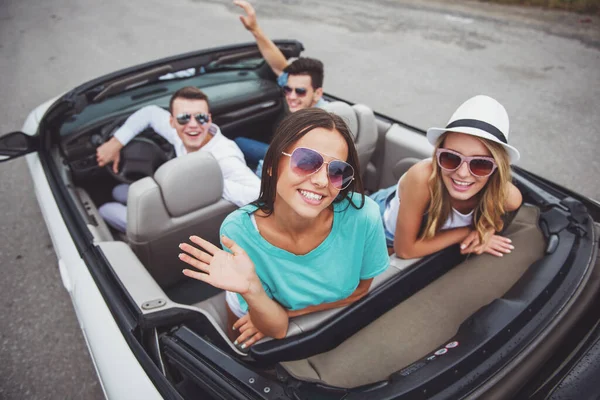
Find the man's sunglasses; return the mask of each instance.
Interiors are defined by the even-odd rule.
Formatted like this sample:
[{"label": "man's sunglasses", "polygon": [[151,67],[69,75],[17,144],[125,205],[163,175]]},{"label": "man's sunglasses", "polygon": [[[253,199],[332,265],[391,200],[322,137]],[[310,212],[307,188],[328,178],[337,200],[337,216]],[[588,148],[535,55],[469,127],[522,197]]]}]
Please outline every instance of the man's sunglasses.
[{"label": "man's sunglasses", "polygon": [[283,91],[286,96],[291,94],[294,90],[295,91],[297,96],[299,97],[303,97],[307,94],[307,90],[306,88],[296,87],[298,88],[293,88],[289,86],[286,85],[282,87]]},{"label": "man's sunglasses", "polygon": [[176,116],[176,118],[177,122],[181,125],[185,125],[190,122],[192,117],[194,117],[199,124],[203,125],[207,123],[208,123],[209,119],[210,119],[208,114],[200,113],[195,114],[185,113],[181,113]]},{"label": "man's sunglasses", "polygon": [[464,162],[467,162],[468,168],[471,174],[477,177],[486,177],[491,175],[497,167],[495,160],[491,157],[477,156],[464,156],[457,152],[447,149],[438,149],[436,153],[438,165],[443,169],[450,172],[457,170]]},{"label": "man's sunglasses", "polygon": [[351,183],[354,178],[354,170],[352,166],[346,162],[339,160],[325,161],[322,155],[318,152],[308,148],[298,147],[290,154],[282,152],[283,155],[290,157],[290,168],[296,174],[303,177],[312,175],[320,170],[324,164],[327,164],[327,174],[330,182],[335,189],[339,190],[343,190]]}]

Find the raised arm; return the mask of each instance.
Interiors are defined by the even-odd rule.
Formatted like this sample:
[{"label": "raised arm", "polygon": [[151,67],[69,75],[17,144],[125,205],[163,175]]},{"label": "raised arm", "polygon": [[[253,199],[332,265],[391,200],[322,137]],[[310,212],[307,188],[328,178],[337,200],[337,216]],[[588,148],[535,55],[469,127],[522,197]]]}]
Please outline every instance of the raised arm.
[{"label": "raised arm", "polygon": [[469,235],[470,231],[469,227],[451,229],[438,232],[433,238],[421,240],[418,236],[424,214],[430,200],[430,195],[428,185],[428,180],[431,173],[431,160],[421,162],[410,168],[400,182],[400,204],[394,241],[394,251],[399,258],[416,258],[431,254],[463,240]]},{"label": "raised arm", "polygon": [[261,54],[273,71],[277,76],[281,75],[287,64],[286,58],[276,45],[266,36],[260,27],[257,22],[255,10],[249,2],[244,0],[235,0],[234,4],[238,6],[244,10],[245,14],[240,16],[240,20],[246,29],[254,36]]},{"label": "raised arm", "polygon": [[222,236],[222,244],[232,252],[227,252],[208,242],[196,236],[191,236],[190,240],[202,249],[197,248],[186,243],[181,244],[179,248],[187,254],[180,254],[179,258],[202,272],[185,269],[183,272],[186,276],[203,281],[218,288],[240,294],[248,304],[249,314],[254,326],[265,335],[275,338],[284,338],[288,328],[288,316],[283,307],[269,297],[263,288],[262,284],[255,271],[254,264],[244,250],[227,237]]},{"label": "raised arm", "polygon": [[112,138],[97,148],[96,152],[98,165],[102,167],[112,161],[114,173],[117,173],[121,148],[137,135],[149,127],[151,127],[159,134],[172,143],[176,134],[169,123],[169,112],[157,106],[151,105],[140,109],[127,118],[125,122],[115,133]]}]

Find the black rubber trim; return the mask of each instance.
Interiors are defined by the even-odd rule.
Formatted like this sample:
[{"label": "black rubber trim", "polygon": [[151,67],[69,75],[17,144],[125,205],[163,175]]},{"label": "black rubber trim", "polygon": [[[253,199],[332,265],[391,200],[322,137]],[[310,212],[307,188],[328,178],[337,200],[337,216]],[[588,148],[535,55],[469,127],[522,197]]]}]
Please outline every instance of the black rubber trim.
[{"label": "black rubber trim", "polygon": [[[529,181],[539,188],[559,198],[570,197],[579,201],[584,205],[587,211],[594,221],[600,222],[600,202],[582,195],[562,186],[552,182],[531,172],[525,170],[515,165],[512,164],[513,176],[519,178],[522,182]],[[545,204],[547,206],[551,206],[551,204]],[[543,204],[536,204],[537,205],[542,206]]]},{"label": "black rubber trim", "polygon": [[336,347],[342,342],[418,291],[425,287],[465,259],[459,252],[458,246],[452,246],[442,251],[422,259],[405,273],[400,273],[374,289],[366,296],[343,310],[314,330],[281,340],[273,340],[253,345],[250,349],[250,355],[257,362],[267,364],[277,362],[301,359],[330,350]]},{"label": "black rubber trim", "polygon": [[145,314],[140,319],[140,328],[143,330],[148,330],[156,328],[168,328],[174,325],[197,318],[198,312],[183,308],[170,308]]},{"label": "black rubber trim", "polygon": [[175,364],[178,370],[190,378],[198,385],[218,398],[235,399],[286,399],[287,397],[284,386],[277,382],[263,377],[239,362],[235,357],[224,352],[195,333],[184,325],[170,335],[160,338],[164,348],[165,358],[171,363]]}]

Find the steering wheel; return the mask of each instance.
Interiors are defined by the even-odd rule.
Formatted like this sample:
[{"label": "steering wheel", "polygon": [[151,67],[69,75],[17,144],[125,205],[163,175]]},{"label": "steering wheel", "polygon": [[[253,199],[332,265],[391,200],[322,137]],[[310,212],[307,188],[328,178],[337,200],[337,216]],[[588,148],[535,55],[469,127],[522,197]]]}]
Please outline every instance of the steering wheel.
[{"label": "steering wheel", "polygon": [[157,143],[150,139],[138,136],[132,139],[126,146],[121,149],[118,173],[113,172],[113,164],[107,164],[105,167],[110,174],[112,176],[119,181],[125,183],[130,184],[137,180],[147,176],[152,176],[159,166],[170,159],[163,149]]}]

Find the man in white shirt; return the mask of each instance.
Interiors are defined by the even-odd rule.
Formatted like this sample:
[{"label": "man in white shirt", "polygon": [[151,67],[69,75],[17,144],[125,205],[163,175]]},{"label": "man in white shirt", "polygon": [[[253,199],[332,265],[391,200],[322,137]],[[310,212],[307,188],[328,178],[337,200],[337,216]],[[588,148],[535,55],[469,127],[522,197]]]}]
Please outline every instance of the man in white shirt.
[{"label": "man in white shirt", "polygon": [[[101,167],[113,161],[113,170],[117,174],[120,157],[120,150],[135,136],[150,127],[174,146],[176,156],[179,157],[195,151],[209,151],[217,161],[221,169],[224,181],[223,198],[239,206],[245,205],[257,199],[260,191],[260,180],[246,165],[243,154],[235,143],[223,135],[217,125],[213,124],[209,110],[208,96],[196,87],[184,87],[173,94],[169,104],[170,112],[158,106],[148,106],[142,108],[130,116],[123,125],[115,133],[111,139],[97,148],[97,163]],[[129,184],[117,185],[113,190],[113,198],[117,201],[103,204],[99,209],[100,215],[114,228],[122,232],[126,231],[126,202]]]}]

